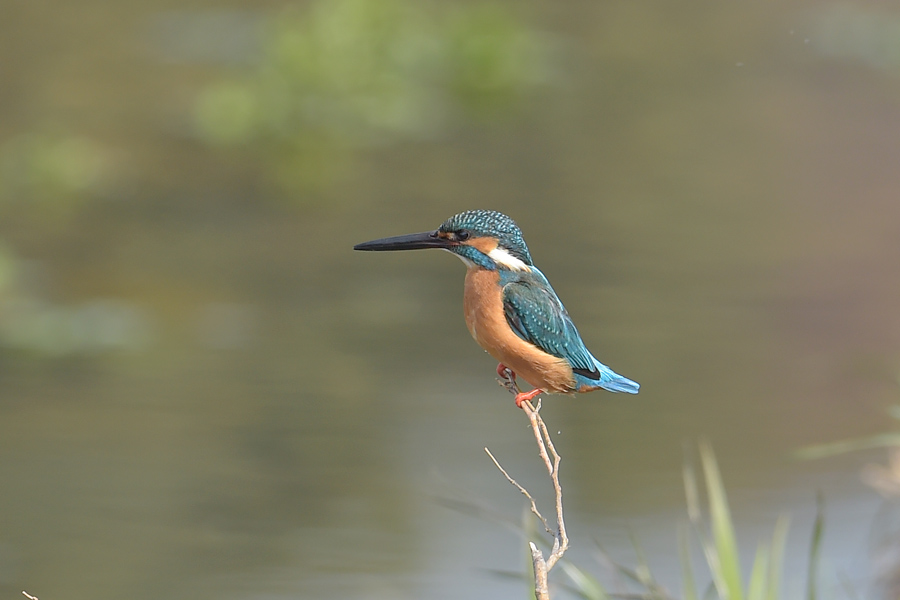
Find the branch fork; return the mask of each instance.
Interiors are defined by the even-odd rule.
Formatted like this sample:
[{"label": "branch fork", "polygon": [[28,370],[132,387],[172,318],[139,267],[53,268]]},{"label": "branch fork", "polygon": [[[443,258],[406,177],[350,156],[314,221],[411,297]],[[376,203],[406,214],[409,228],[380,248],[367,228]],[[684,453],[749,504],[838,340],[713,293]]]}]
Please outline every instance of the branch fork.
[{"label": "branch fork", "polygon": [[[547,520],[540,512],[533,497],[527,490],[508,474],[489,450],[485,448],[486,452],[496,466],[511,484],[515,486],[530,502],[531,511],[541,522],[546,530],[553,538],[553,544],[550,553],[546,558],[534,542],[529,542],[534,572],[534,585],[536,600],[549,600],[548,574],[567,550],[569,543],[565,527],[562,499],[562,490],[559,480],[558,472],[561,459],[553,444],[546,426],[540,415],[541,404],[539,399],[535,405],[530,401],[522,402],[521,407],[528,418],[538,447],[538,451],[550,477],[555,493],[556,529],[552,529]],[[517,396],[521,392],[515,380],[515,376],[508,368],[500,373],[502,378],[499,382],[511,393]]]}]

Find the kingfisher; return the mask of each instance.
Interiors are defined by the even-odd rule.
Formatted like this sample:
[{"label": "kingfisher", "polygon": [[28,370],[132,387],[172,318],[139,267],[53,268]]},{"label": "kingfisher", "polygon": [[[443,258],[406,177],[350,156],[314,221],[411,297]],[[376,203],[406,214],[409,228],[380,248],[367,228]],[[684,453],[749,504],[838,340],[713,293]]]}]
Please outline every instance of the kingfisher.
[{"label": "kingfisher", "polygon": [[[384,238],[358,244],[353,249],[364,251],[392,251],[436,248],[448,251],[460,258],[467,268],[464,291],[464,315],[469,332],[478,344],[498,361],[497,373],[514,387],[517,407],[543,393],[575,394],[603,389],[611,392],[638,393],[640,384],[618,374],[595,358],[587,348],[565,308],[545,276],[534,264],[520,229],[510,217],[492,210],[469,210],[447,219],[436,230]],[[521,392],[515,383],[517,375],[533,386],[533,391]]]}]

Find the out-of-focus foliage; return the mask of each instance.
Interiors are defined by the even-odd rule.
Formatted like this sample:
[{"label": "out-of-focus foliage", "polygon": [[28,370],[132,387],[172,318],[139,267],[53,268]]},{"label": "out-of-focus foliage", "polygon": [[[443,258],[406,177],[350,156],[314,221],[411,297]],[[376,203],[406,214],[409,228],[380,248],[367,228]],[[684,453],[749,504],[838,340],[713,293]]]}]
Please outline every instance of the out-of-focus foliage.
[{"label": "out-of-focus foliage", "polygon": [[[760,541],[745,585],[735,526],[714,452],[708,443],[701,443],[699,449],[707,501],[704,511],[697,475],[693,466],[686,462],[683,473],[689,523],[679,528],[679,553],[681,561],[682,600],[717,599],[723,600],[776,600],[787,596],[783,588],[783,579],[789,519],[784,515],[776,521],[770,540]],[[660,582],[634,539],[638,563],[634,568],[618,563],[602,552],[603,561],[617,580],[615,588],[608,586],[587,571],[566,560],[561,562],[564,571],[571,581],[573,591],[586,600],[608,600],[614,597],[634,597],[649,600],[675,600]],[[817,599],[818,567],[824,527],[824,509],[820,498],[809,547],[806,599]],[[694,539],[698,539],[710,581],[699,588],[693,558]]]},{"label": "out-of-focus foliage", "polygon": [[280,188],[291,190],[318,187],[333,180],[359,148],[399,141],[435,137],[460,118],[496,116],[512,108],[524,92],[543,78],[543,50],[537,36],[510,11],[492,3],[449,7],[406,0],[320,0],[304,10],[290,10],[270,19],[265,26],[261,62],[249,73],[212,84],[198,96],[194,119],[200,137],[211,145],[253,147]]},{"label": "out-of-focus foliage", "polygon": [[[857,451],[881,448],[900,448],[900,431],[890,431],[868,436],[809,446],[802,448],[796,452],[796,457],[805,460],[826,458]],[[894,405],[887,411],[893,419],[900,420],[900,406]]]},{"label": "out-of-focus foliage", "polygon": [[0,147],[0,210],[34,210],[40,212],[41,219],[66,217],[101,187],[108,173],[108,158],[102,147],[91,139],[82,136],[29,133],[8,139]]},{"label": "out-of-focus foliage", "polygon": [[[887,449],[887,464],[877,463],[868,463],[862,469],[860,473],[861,480],[875,490],[889,502],[896,503],[900,498],[900,431],[893,430],[863,437],[849,439],[801,448],[795,455],[802,459],[823,459],[849,453],[883,448]],[[878,579],[887,591],[884,597],[897,597],[897,592],[900,588],[900,531],[895,522],[889,522],[889,512],[879,511],[875,518],[872,530],[875,535],[874,553],[880,565]],[[894,405],[888,408],[888,413],[894,420],[900,420],[900,405]]]},{"label": "out-of-focus foliage", "polygon": [[0,344],[14,350],[33,353],[38,357],[56,357],[92,354],[105,351],[138,349],[144,347],[149,340],[149,330],[146,317],[137,307],[123,301],[98,299],[74,306],[55,305],[36,298],[23,297],[0,303]]},{"label": "out-of-focus foliage", "polygon": [[819,12],[814,21],[810,42],[823,55],[841,59],[859,61],[871,67],[890,70],[900,69],[900,12],[887,10],[879,7],[845,3],[840,3]]},{"label": "out-of-focus foliage", "polygon": [[[0,347],[40,358],[65,356],[141,347],[149,340],[146,318],[138,308],[125,301],[97,298],[73,305],[66,305],[48,300],[40,285],[29,285],[40,266],[21,259],[4,243],[0,248]],[[108,154],[100,144],[85,136],[30,132],[10,138],[0,145],[0,219],[17,223],[36,234],[50,238],[57,234],[93,199],[101,192],[110,175]]]},{"label": "out-of-focus foliage", "polygon": [[[700,443],[700,454],[708,501],[708,517],[710,534],[706,533],[696,478],[692,466],[686,465],[684,471],[685,485],[689,516],[693,530],[699,539],[717,596],[725,600],[775,600],[783,596],[781,589],[785,546],[788,528],[788,518],[783,516],[777,520],[770,543],[759,542],[748,582],[744,587],[734,523],[715,456],[709,443]],[[704,591],[695,587],[690,558],[690,541],[688,530],[684,530],[680,542],[686,600],[701,598]],[[818,544],[815,537],[810,551],[811,561],[814,566]],[[811,591],[808,598],[815,598],[815,594]]]},{"label": "out-of-focus foliage", "polygon": [[137,306],[122,300],[96,298],[73,305],[65,305],[52,302],[27,282],[31,279],[41,279],[33,273],[40,268],[18,258],[10,249],[0,244],[0,347],[12,351],[26,353],[37,358],[58,357],[93,354],[113,350],[133,350],[145,346],[150,338],[148,317]]}]

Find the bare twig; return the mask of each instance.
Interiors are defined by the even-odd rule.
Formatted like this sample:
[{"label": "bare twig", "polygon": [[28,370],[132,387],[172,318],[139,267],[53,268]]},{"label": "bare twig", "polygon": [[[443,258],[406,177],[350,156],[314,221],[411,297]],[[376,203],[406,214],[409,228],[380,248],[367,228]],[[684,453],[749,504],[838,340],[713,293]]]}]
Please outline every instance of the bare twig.
[{"label": "bare twig", "polygon": [[558,471],[561,458],[552,442],[547,428],[539,413],[540,407],[540,401],[535,409],[530,403],[523,403],[523,407],[530,420],[539,449],[540,454],[545,463],[555,491],[555,501],[558,529],[550,556],[546,560],[548,572],[563,555],[568,547],[568,539],[565,527],[562,498],[562,492]]},{"label": "bare twig", "polygon": [[[555,504],[557,520],[557,531],[552,531],[546,519],[541,515],[531,494],[507,473],[486,447],[485,450],[499,470],[519,491],[529,499],[532,511],[543,523],[548,533],[554,537],[553,545],[549,556],[545,559],[542,553],[534,543],[530,542],[535,582],[535,592],[537,600],[549,600],[547,577],[548,573],[564,554],[569,544],[565,526],[562,499],[562,490],[559,480],[559,465],[561,459],[553,444],[546,426],[539,413],[541,405],[539,399],[536,406],[528,401],[522,403],[522,407],[530,422],[540,455],[550,476],[555,493]],[[513,394],[519,394],[519,388],[511,371],[507,368],[500,383]]]},{"label": "bare twig", "polygon": [[31,600],[38,600],[38,598],[34,596],[31,595],[25,591],[22,591],[22,594]]},{"label": "bare twig", "polygon": [[548,569],[541,551],[538,548],[533,542],[529,542],[534,567],[535,589],[534,588],[536,600],[550,600],[548,582]]},{"label": "bare twig", "polygon": [[484,449],[495,465],[512,485],[514,485],[530,502],[531,508],[531,512],[537,516],[543,524],[547,533],[554,535],[553,531],[550,527],[545,517],[544,518],[537,507],[536,502],[529,492],[513,478],[508,473],[500,464],[488,448],[486,446]]}]

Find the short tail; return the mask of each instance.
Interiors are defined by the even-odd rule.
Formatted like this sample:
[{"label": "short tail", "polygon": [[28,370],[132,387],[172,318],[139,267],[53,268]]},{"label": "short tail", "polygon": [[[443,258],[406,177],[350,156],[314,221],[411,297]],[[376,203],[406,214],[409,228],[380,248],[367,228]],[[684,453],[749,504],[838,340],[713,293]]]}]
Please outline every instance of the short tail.
[{"label": "short tail", "polygon": [[633,394],[637,394],[640,388],[640,384],[623,376],[613,373],[612,378],[605,381],[601,380],[600,387],[611,392],[617,392]]},{"label": "short tail", "polygon": [[640,385],[636,382],[618,374],[605,365],[594,359],[596,368],[589,372],[578,369],[573,370],[576,391],[581,392],[587,392],[599,389],[604,389],[611,392],[622,393],[635,394],[639,393]]},{"label": "short tail", "polygon": [[616,373],[595,359],[597,366],[600,371],[601,375],[599,387],[611,392],[635,394],[639,393],[640,384]]}]

